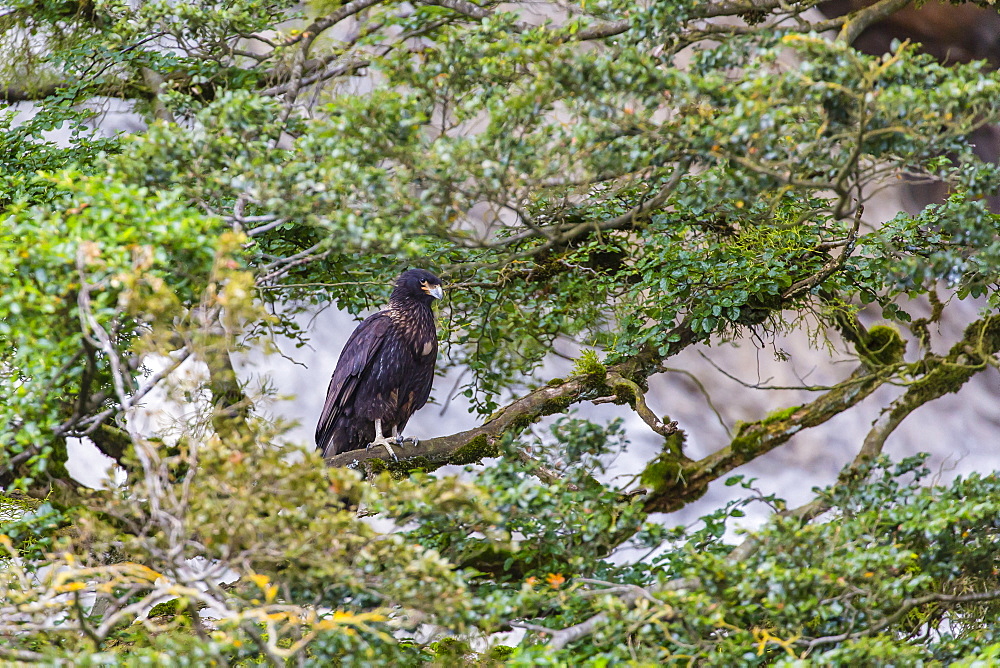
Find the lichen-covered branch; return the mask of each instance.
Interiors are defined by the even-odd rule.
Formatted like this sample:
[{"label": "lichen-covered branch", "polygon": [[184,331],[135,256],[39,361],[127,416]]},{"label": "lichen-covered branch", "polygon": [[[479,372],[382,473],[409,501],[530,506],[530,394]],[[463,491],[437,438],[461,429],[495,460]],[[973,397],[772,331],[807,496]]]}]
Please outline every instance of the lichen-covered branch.
[{"label": "lichen-covered branch", "polygon": [[603,403],[609,401],[617,403],[627,403],[647,425],[656,433],[664,437],[670,436],[678,430],[676,421],[665,423],[650,409],[645,399],[645,394],[636,382],[615,373],[609,373],[608,382],[616,394],[611,397],[595,399],[593,403]]},{"label": "lichen-covered branch", "polygon": [[[867,332],[868,346],[858,346],[864,362],[849,378],[811,403],[777,412],[758,421],[741,425],[729,445],[698,461],[692,462],[666,453],[646,467],[642,480],[653,488],[644,501],[649,512],[669,512],[702,495],[710,482],[784,443],[801,430],[821,424],[861,401],[888,380],[902,351],[898,333],[884,326]],[[948,393],[955,392],[976,373],[988,367],[989,361],[1000,349],[1000,315],[991,315],[968,325],[963,337],[944,357],[930,355],[911,366],[921,377],[910,383],[906,392],[886,409],[867,436],[859,456],[871,458],[879,453],[886,439],[905,417],[921,406]],[[886,344],[873,351],[868,348],[884,338]]]}]

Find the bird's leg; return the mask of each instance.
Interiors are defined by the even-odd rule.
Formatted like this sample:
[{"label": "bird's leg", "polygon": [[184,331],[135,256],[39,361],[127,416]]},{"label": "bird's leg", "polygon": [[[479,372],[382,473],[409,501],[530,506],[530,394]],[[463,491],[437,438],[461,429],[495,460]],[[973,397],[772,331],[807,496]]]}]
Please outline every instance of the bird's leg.
[{"label": "bird's leg", "polygon": [[405,443],[411,443],[413,448],[419,446],[419,440],[413,437],[409,437],[403,438],[398,432],[398,426],[394,425],[393,428],[393,438],[398,445],[402,445]]},{"label": "bird's leg", "polygon": [[395,461],[399,461],[398,458],[390,446],[390,440],[385,437],[382,433],[381,420],[379,419],[374,420],[375,428],[375,439],[367,446],[366,450],[379,445],[384,446],[387,451]]}]

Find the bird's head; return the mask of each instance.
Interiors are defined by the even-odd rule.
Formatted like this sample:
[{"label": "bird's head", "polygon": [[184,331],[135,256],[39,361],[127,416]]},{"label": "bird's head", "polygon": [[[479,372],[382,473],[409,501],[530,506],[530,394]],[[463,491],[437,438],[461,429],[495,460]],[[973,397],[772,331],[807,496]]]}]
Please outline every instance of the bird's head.
[{"label": "bird's head", "polygon": [[402,273],[397,280],[393,292],[394,296],[398,295],[429,304],[436,299],[443,298],[443,293],[441,280],[431,272],[421,269],[411,269]]}]

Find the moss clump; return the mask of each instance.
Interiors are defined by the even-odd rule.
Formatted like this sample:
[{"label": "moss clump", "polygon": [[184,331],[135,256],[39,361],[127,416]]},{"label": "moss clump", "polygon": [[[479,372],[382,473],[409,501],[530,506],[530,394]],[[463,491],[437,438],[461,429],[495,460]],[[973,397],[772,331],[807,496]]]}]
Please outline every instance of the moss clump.
[{"label": "moss clump", "polygon": [[685,434],[679,431],[672,434],[665,439],[663,450],[657,458],[648,464],[640,475],[640,481],[646,488],[655,492],[676,487],[678,482],[683,483],[685,479],[685,474],[693,463],[682,451],[685,438]]},{"label": "moss clump", "polygon": [[399,480],[406,479],[413,471],[431,471],[439,468],[441,464],[435,464],[430,459],[425,456],[417,456],[410,458],[406,458],[396,462],[386,463],[386,469],[394,479]]},{"label": "moss clump", "polygon": [[596,351],[592,350],[584,350],[579,358],[575,362],[572,376],[583,378],[588,385],[598,385],[603,384],[607,376],[607,368],[600,362]]},{"label": "moss clump", "polygon": [[[151,608],[148,614],[148,618],[165,617],[172,617],[182,614],[190,614],[190,609],[191,601],[184,598],[175,598],[163,602],[156,605]],[[206,607],[202,604],[196,607],[199,609]]]},{"label": "moss clump", "polygon": [[662,456],[645,467],[640,476],[640,482],[649,489],[656,491],[674,487],[676,483],[683,480],[684,465],[679,461]]},{"label": "moss clump", "polygon": [[795,412],[801,408],[801,405],[797,405],[774,411],[763,418],[760,422],[761,425],[765,425],[784,420],[792,416]]},{"label": "moss clump", "polygon": [[[683,459],[686,461],[690,461],[684,454],[684,448],[686,441],[686,434],[683,430],[678,430],[665,437],[662,449],[664,453],[668,453],[674,457]],[[670,424],[671,420],[669,415],[664,415],[662,421],[665,424]]]},{"label": "moss clump", "polygon": [[738,423],[736,433],[731,442],[729,447],[737,454],[750,454],[754,453],[758,450],[764,434],[757,424],[753,423]]},{"label": "moss clump", "polygon": [[885,366],[901,363],[906,347],[906,342],[895,328],[885,325],[879,325],[871,328],[862,345],[858,347],[858,351],[864,361],[871,366]]},{"label": "moss clump", "polygon": [[925,374],[923,378],[909,386],[906,396],[906,402],[895,409],[904,414],[913,408],[949,393],[956,392],[975,373],[977,366],[983,366],[987,363],[986,357],[995,354],[1000,348],[1000,315],[991,315],[969,325],[963,333],[963,338],[954,344],[946,358],[934,358],[925,363]]},{"label": "moss clump", "polygon": [[[640,476],[641,483],[651,492],[643,502],[647,508],[655,508],[655,512],[672,512],[703,496],[707,490],[707,485],[702,481],[693,483],[688,480],[695,480],[698,472],[697,464],[685,456],[674,454],[665,450],[658,458],[649,464]],[[678,437],[677,441],[682,441],[684,437]],[[679,449],[679,443],[674,445]]]},{"label": "moss clump", "polygon": [[895,409],[903,414],[916,406],[920,406],[928,402],[950,393],[958,391],[972,375],[970,368],[962,365],[943,363],[939,359],[921,380],[911,385],[906,394],[906,402]]},{"label": "moss clump", "polygon": [[625,379],[621,379],[614,384],[612,388],[617,399],[617,403],[627,404],[634,408],[636,403],[638,386],[631,381]]},{"label": "moss clump", "polygon": [[28,512],[35,510],[40,506],[41,501],[16,490],[0,493],[0,524],[18,519]]},{"label": "moss clump", "polygon": [[451,463],[456,465],[476,463],[485,458],[498,456],[500,452],[496,444],[491,443],[486,434],[479,434],[458,450],[454,454],[451,459]]},{"label": "moss clump", "polygon": [[468,659],[472,658],[473,653],[470,645],[463,641],[449,637],[431,644],[428,648],[434,653],[437,665],[465,665]]},{"label": "moss clump", "polygon": [[540,415],[550,415],[564,412],[573,402],[570,396],[559,396],[547,400],[542,406],[540,410]]},{"label": "moss clump", "polygon": [[[640,475],[640,480],[645,487],[652,490],[662,489],[675,486],[677,482],[683,480],[685,468],[692,461],[683,454],[683,448],[687,435],[682,431],[677,431],[665,437],[661,454],[648,465]],[[670,417],[665,416],[668,422]]]},{"label": "moss clump", "polygon": [[532,424],[540,417],[539,413],[532,412],[530,413],[521,414],[512,418],[509,429],[512,431],[518,432],[528,427]]},{"label": "moss clump", "polygon": [[545,384],[550,387],[551,387],[560,385],[564,383],[565,379],[556,377],[552,379]]},{"label": "moss clump", "polygon": [[515,648],[503,645],[497,645],[489,649],[482,659],[482,665],[488,666],[501,665],[507,661],[515,652]]},{"label": "moss clump", "polygon": [[747,423],[739,422],[736,426],[736,432],[729,446],[735,453],[742,455],[752,455],[757,453],[764,438],[770,434],[768,426],[787,420],[803,407],[800,404],[773,411],[758,422]]}]

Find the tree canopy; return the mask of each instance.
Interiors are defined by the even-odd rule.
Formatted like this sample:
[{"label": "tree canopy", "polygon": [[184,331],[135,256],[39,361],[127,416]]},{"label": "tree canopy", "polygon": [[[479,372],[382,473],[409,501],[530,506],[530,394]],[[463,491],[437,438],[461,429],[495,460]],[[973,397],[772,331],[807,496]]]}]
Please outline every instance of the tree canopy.
[{"label": "tree canopy", "polygon": [[[16,0],[0,12],[0,99],[20,105],[0,114],[0,394],[0,635],[3,660],[112,664],[511,665],[894,663],[991,661],[997,657],[999,478],[991,472],[932,485],[921,457],[892,464],[880,452],[900,422],[999,362],[1000,222],[984,198],[997,195],[1000,168],[975,156],[967,135],[1000,119],[1000,77],[981,62],[945,66],[905,41],[883,56],[861,54],[850,43],[863,29],[908,3],[882,0],[843,18],[822,18],[809,0],[506,3],[435,0],[149,2]],[[424,441],[399,463],[372,449],[331,459],[280,445],[287,424],[267,418],[234,369],[231,355],[282,336],[308,341],[297,315],[331,305],[355,314],[385,302],[394,276],[410,265],[432,269],[446,281],[439,366],[467,368],[463,391],[479,415],[477,428]],[[728,444],[699,461],[684,454],[685,436],[700,429],[655,413],[645,400],[649,382],[676,354],[697,344],[727,345],[800,330],[856,361],[803,405],[782,406],[738,426]],[[900,387],[833,486],[793,509],[731,471],[844,412],[886,385]],[[619,423],[593,424],[573,412],[576,405],[604,402],[634,410],[663,443],[635,481],[610,480],[603,472],[630,439]],[[947,183],[948,200],[876,225],[864,216],[865,202],[900,179]],[[86,439],[126,470],[123,485],[82,490],[65,469],[68,439]],[[746,493],[693,527],[668,529],[662,518],[725,480]],[[136,413],[154,390],[170,392],[186,405],[183,417],[146,429]],[[977,300],[979,315],[944,346],[929,333],[965,300]],[[94,128],[110,104],[141,116],[145,130],[108,136]],[[560,340],[582,349],[570,376],[542,378],[541,365]],[[727,529],[751,502],[772,508],[771,522],[734,542]],[[207,372],[197,387],[181,387],[174,372],[196,363]],[[913,299],[930,300],[930,317],[913,317]],[[463,478],[439,474],[445,464],[468,466]],[[860,310],[877,308],[880,324],[865,326]],[[527,428],[546,417],[542,437]]]}]

